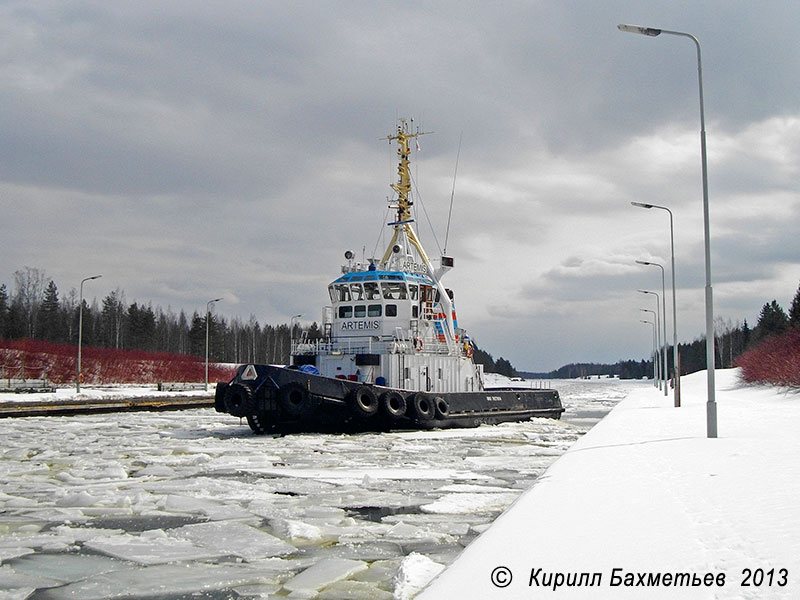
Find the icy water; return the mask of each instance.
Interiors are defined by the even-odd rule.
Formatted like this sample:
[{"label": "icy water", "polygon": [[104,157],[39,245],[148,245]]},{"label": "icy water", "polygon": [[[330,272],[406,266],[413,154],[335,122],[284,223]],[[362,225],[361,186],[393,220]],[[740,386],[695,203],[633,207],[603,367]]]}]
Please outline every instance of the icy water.
[{"label": "icy water", "polygon": [[425,581],[448,564],[562,453],[638,383],[596,380],[554,383],[567,410],[562,421],[544,419],[472,429],[349,435],[295,435],[278,438],[253,436],[245,423],[209,409],[162,413],[125,413],[95,416],[3,419],[0,426],[0,599],[121,598],[197,599],[236,598],[410,598]]}]

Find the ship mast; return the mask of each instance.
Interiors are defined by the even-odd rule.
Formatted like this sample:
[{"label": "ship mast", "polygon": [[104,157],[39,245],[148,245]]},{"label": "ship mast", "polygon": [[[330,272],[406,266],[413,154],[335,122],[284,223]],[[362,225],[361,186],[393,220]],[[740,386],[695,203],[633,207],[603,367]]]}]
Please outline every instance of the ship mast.
[{"label": "ship mast", "polygon": [[455,344],[455,331],[452,315],[452,303],[439,277],[446,271],[444,267],[438,271],[434,270],[430,260],[412,227],[413,219],[411,213],[412,201],[409,197],[411,191],[410,158],[410,151],[409,140],[430,132],[409,132],[408,122],[402,118],[395,134],[386,137],[389,142],[396,141],[398,145],[397,152],[399,158],[398,167],[398,182],[390,185],[398,194],[396,207],[397,215],[395,222],[387,224],[394,227],[393,235],[379,264],[382,269],[386,269],[392,255],[395,251],[395,244],[404,236],[410,244],[414,246],[429,275],[439,291],[440,301],[444,309],[446,326],[445,333],[448,344],[452,349]]},{"label": "ship mast", "polygon": [[388,224],[394,227],[393,236],[380,262],[381,267],[385,268],[393,251],[394,246],[403,233],[408,240],[416,249],[423,263],[429,265],[430,261],[412,227],[413,219],[411,215],[411,207],[414,203],[408,198],[411,190],[410,163],[410,151],[409,140],[425,134],[425,132],[418,132],[410,133],[405,119],[401,119],[395,135],[385,138],[390,142],[396,140],[398,145],[397,152],[399,158],[398,169],[398,182],[389,186],[398,193],[397,206],[397,217],[395,222]]}]

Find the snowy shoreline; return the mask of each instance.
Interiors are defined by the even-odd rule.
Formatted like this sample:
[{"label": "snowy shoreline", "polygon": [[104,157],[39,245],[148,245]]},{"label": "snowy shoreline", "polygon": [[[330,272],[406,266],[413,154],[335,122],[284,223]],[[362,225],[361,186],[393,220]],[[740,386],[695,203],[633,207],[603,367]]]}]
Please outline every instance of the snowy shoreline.
[{"label": "snowy shoreline", "polygon": [[[604,419],[575,444],[479,538],[420,595],[420,599],[457,598],[523,598],[536,594],[566,598],[796,598],[800,596],[800,465],[800,394],[772,387],[742,384],[737,369],[717,371],[718,439],[705,438],[705,373],[695,373],[682,379],[683,407],[679,408],[653,388],[634,390]],[[689,572],[691,579],[713,583],[679,585],[676,575]],[[549,521],[536,518],[540,514],[558,515]]]}]

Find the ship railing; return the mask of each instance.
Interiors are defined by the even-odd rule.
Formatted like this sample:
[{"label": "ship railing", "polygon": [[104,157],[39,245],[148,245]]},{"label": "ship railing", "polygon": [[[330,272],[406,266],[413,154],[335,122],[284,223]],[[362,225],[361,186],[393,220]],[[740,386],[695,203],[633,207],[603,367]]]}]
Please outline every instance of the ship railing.
[{"label": "ship railing", "polygon": [[447,345],[436,341],[424,341],[408,336],[401,337],[395,336],[367,337],[355,337],[340,341],[333,342],[320,339],[318,340],[296,341],[292,343],[292,355],[309,355],[313,354],[322,355],[351,354],[411,354],[418,353],[446,355],[452,353]]}]

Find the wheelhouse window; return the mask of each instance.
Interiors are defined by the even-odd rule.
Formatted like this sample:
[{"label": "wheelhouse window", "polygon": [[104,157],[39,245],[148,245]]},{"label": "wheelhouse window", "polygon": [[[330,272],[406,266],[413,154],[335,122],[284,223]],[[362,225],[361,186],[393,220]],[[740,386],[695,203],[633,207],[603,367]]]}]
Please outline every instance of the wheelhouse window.
[{"label": "wheelhouse window", "polygon": [[418,291],[419,289],[418,285],[414,284],[409,284],[408,287],[410,299],[413,301],[418,301],[419,297]]},{"label": "wheelhouse window", "polygon": [[382,305],[378,304],[368,305],[368,317],[380,317],[382,314]]},{"label": "wheelhouse window", "polygon": [[408,296],[406,286],[404,282],[381,282],[381,286],[384,299],[406,300]]},{"label": "wheelhouse window", "polygon": [[365,300],[375,300],[381,298],[378,283],[374,282],[365,282],[364,284]]},{"label": "wheelhouse window", "polygon": [[350,289],[348,284],[335,284],[337,298],[339,302],[350,302],[351,298]]},{"label": "wheelhouse window", "polygon": [[354,317],[357,318],[362,318],[366,316],[366,305],[356,305],[354,308]]},{"label": "wheelhouse window", "polygon": [[350,290],[353,301],[364,301],[364,294],[362,286],[360,283],[350,283]]},{"label": "wheelhouse window", "polygon": [[332,302],[334,303],[338,301],[338,296],[336,291],[333,285],[332,285],[328,287],[328,289],[331,301]]},{"label": "wheelhouse window", "polygon": [[396,317],[397,315],[397,305],[395,304],[387,304],[385,308],[385,313],[387,317]]},{"label": "wheelhouse window", "polygon": [[338,310],[338,314],[339,318],[351,318],[353,313],[353,307],[348,305],[349,306],[340,306]]}]

